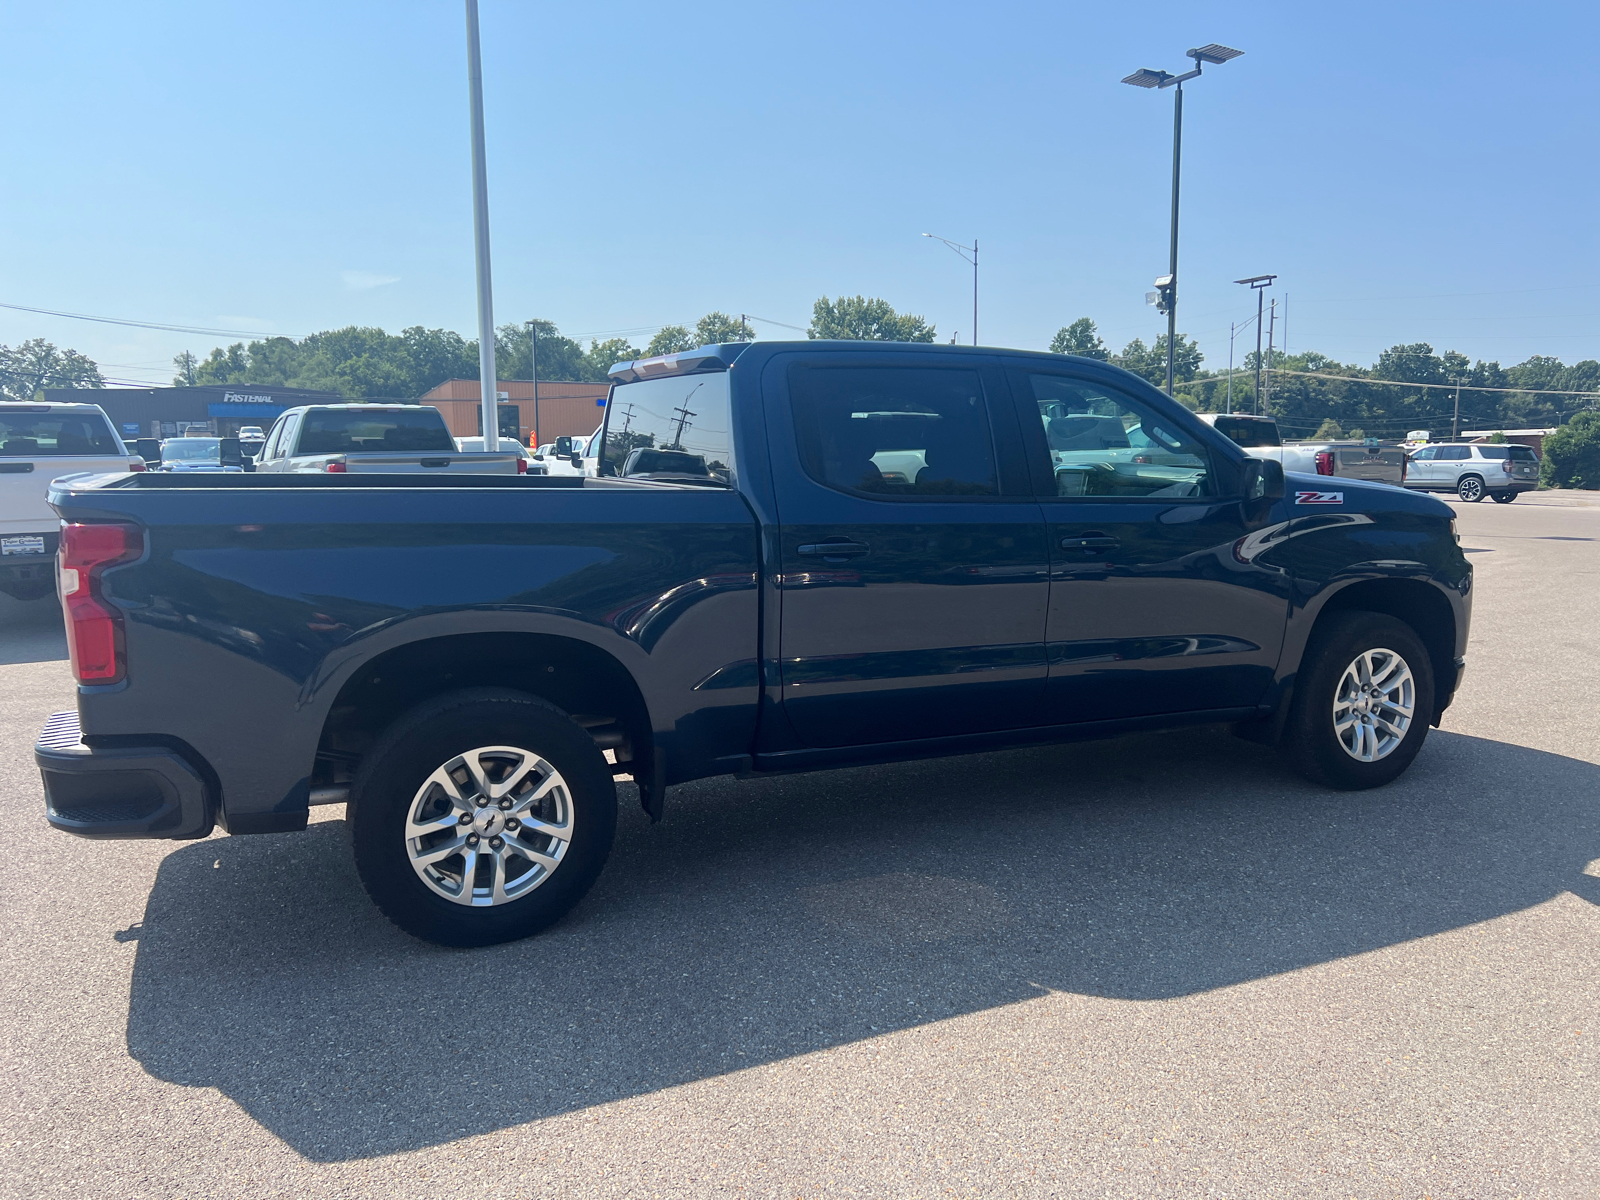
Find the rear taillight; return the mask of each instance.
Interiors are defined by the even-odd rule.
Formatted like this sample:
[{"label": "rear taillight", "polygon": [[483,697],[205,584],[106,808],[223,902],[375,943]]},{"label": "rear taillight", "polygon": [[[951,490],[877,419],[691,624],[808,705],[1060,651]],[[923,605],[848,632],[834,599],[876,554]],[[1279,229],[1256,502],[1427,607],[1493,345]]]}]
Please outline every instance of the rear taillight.
[{"label": "rear taillight", "polygon": [[517,458],[516,468],[518,474],[525,474],[528,469],[528,465],[527,460],[520,457]]},{"label": "rear taillight", "polygon": [[1316,474],[1330,476],[1334,474],[1334,455],[1332,451],[1324,450],[1315,452],[1314,459]]},{"label": "rear taillight", "polygon": [[130,524],[63,524],[58,555],[58,580],[65,615],[72,669],[79,682],[99,684],[118,682],[124,675],[122,619],[119,612],[104,601],[99,578],[104,568],[139,557],[144,548],[141,528]]},{"label": "rear taillight", "polygon": [[329,460],[324,467],[325,473],[348,473],[347,463],[343,458]]},{"label": "rear taillight", "polygon": [[1508,459],[1503,461],[1502,466],[1505,472],[1509,474],[1513,473],[1515,468],[1512,460]]},{"label": "rear taillight", "polygon": [[1411,463],[1411,456],[1407,454],[1402,456],[1402,482],[1404,482],[1407,476],[1409,467]]},{"label": "rear taillight", "polygon": [[141,458],[128,463],[128,471],[141,472],[147,470],[147,465]]}]

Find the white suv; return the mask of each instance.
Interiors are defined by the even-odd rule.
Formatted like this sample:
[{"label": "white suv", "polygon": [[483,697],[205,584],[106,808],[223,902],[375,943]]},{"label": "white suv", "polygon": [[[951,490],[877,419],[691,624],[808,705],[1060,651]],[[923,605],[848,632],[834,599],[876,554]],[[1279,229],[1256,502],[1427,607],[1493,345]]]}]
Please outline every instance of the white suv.
[{"label": "white suv", "polygon": [[1427,445],[1411,452],[1403,486],[1415,490],[1454,492],[1463,502],[1476,503],[1488,494],[1498,503],[1510,503],[1522,492],[1537,489],[1540,463],[1532,448],[1518,444],[1451,443]]},{"label": "white suv", "polygon": [[41,598],[54,592],[54,557],[58,543],[60,520],[46,501],[50,481],[69,474],[144,471],[144,458],[130,452],[98,405],[0,402],[0,591],[22,601]]}]

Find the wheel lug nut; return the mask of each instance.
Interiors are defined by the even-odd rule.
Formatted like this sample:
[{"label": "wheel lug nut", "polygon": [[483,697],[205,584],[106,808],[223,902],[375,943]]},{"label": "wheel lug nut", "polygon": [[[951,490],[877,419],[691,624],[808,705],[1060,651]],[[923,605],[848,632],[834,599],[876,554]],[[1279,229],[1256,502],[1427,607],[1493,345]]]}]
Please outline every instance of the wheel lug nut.
[{"label": "wheel lug nut", "polygon": [[469,846],[478,846],[480,839],[478,834],[474,833],[467,836],[466,841]]},{"label": "wheel lug nut", "polygon": [[458,820],[461,825],[470,825],[473,819],[470,814],[463,813]]},{"label": "wheel lug nut", "polygon": [[503,838],[497,836],[490,839],[490,845],[491,849],[497,851],[503,848],[504,844]]},{"label": "wheel lug nut", "polygon": [[504,811],[508,811],[512,808],[513,804],[512,800],[509,798],[504,798],[499,803],[498,807]]},{"label": "wheel lug nut", "polygon": [[509,818],[506,823],[506,827],[508,831],[517,831],[520,827],[520,822],[515,818]]}]

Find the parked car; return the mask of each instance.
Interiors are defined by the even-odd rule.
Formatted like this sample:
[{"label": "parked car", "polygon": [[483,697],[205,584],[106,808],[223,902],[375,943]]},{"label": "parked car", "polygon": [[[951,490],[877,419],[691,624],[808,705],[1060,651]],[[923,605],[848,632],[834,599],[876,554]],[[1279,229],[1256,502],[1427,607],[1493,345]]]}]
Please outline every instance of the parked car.
[{"label": "parked car", "polygon": [[54,557],[59,539],[59,519],[46,500],[50,482],[58,476],[89,472],[143,472],[146,462],[128,449],[99,406],[92,404],[57,404],[0,402],[0,591],[20,601],[48,597],[55,589]]},{"label": "parked car", "polygon": [[413,405],[339,404],[303,406],[286,410],[273,425],[254,467],[258,473],[523,474],[530,465],[514,445],[494,454],[460,452],[437,408]]},{"label": "parked car", "polygon": [[[325,474],[68,478],[53,485],[79,690],[76,710],[55,715],[37,746],[51,825],[83,836],[180,838],[303,830],[312,805],[346,802],[358,872],[372,899],[401,928],[438,943],[474,946],[533,934],[572,908],[603,868],[616,827],[615,775],[631,775],[646,813],[660,818],[668,786],[711,775],[810,770],[1217,722],[1286,751],[1307,776],[1336,789],[1381,786],[1403,772],[1452,699],[1464,668],[1473,580],[1446,504],[1393,487],[1284,471],[1249,454],[1136,376],[1090,359],[953,346],[764,341],[712,347],[613,367],[612,420],[629,422],[629,456],[643,443],[704,460],[708,476],[678,482],[620,474],[601,434],[598,477],[439,477],[430,488],[376,475],[355,488]],[[1083,402],[1124,441],[1058,469],[1047,429],[1061,405]],[[1172,461],[1142,464],[1124,454],[1138,435]],[[880,468],[882,452],[915,457],[916,470]]]},{"label": "parked car", "polygon": [[[238,439],[225,439],[217,437],[183,437],[167,439],[160,444],[160,458],[157,470],[165,472],[243,472]],[[230,455],[223,452],[227,441],[232,442]]]},{"label": "parked car", "polygon": [[595,436],[563,436],[537,447],[534,452],[535,460],[546,465],[548,473],[554,476],[569,476],[576,477],[596,475],[596,461],[588,451],[591,446],[598,447],[598,429]]},{"label": "parked car", "polygon": [[[513,438],[500,438],[499,443],[501,450],[517,453],[526,461],[525,474],[542,475],[549,473],[546,464],[535,460],[534,453],[530,448],[523,446]],[[454,438],[458,449],[464,453],[484,454],[485,439],[481,436]]]},{"label": "parked car", "polygon": [[1489,494],[1497,503],[1511,503],[1520,493],[1538,488],[1539,460],[1531,447],[1516,444],[1438,443],[1412,451],[1405,486],[1418,491],[1454,492],[1463,502],[1476,503]]},{"label": "parked car", "polygon": [[1199,414],[1199,418],[1245,449],[1254,457],[1279,461],[1287,472],[1300,472],[1400,485],[1406,479],[1407,461],[1405,450],[1397,445],[1384,446],[1376,439],[1282,441],[1276,422],[1272,417],[1241,414]]}]

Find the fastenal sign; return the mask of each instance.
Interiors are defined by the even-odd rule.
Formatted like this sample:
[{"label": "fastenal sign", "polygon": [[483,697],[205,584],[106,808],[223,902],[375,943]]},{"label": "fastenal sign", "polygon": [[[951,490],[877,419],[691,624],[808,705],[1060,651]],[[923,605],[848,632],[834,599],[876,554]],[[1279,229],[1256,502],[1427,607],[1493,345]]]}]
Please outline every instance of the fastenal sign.
[{"label": "fastenal sign", "polygon": [[207,406],[208,417],[274,417],[283,410],[284,405],[274,399],[273,395],[230,391],[225,391],[221,401],[209,402]]}]

